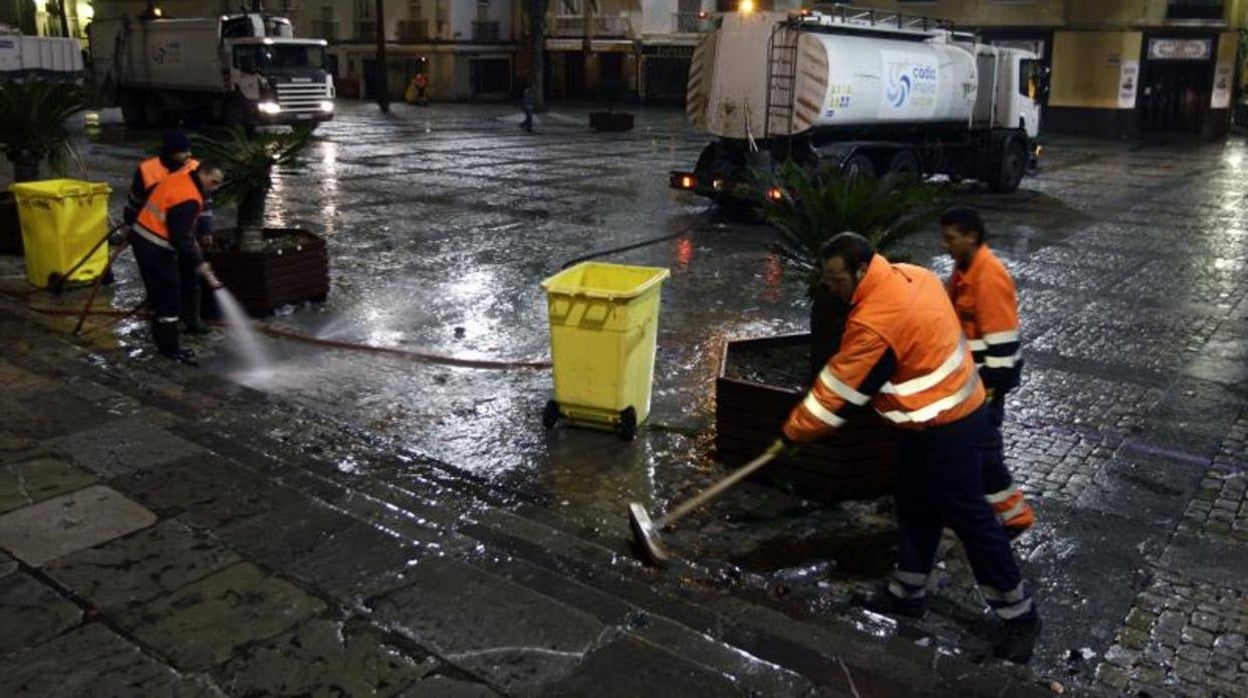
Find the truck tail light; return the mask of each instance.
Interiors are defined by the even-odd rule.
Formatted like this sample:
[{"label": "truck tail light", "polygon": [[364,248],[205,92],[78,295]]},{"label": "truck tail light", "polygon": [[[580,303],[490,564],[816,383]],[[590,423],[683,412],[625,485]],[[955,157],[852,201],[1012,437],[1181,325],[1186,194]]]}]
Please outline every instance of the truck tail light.
[{"label": "truck tail light", "polygon": [[697,178],[693,173],[676,172],[672,172],[669,181],[670,187],[677,189],[688,190],[692,190],[696,188],[697,184]]},{"label": "truck tail light", "polygon": [[783,190],[777,187],[773,187],[767,190],[766,195],[769,200],[773,202],[782,202],[786,198]]}]

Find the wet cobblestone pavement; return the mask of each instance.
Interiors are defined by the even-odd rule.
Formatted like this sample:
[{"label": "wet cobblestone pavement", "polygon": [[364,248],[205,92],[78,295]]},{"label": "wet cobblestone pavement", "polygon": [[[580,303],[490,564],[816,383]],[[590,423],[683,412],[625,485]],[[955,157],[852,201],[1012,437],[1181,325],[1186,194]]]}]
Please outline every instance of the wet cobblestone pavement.
[{"label": "wet cobblestone pavement", "polygon": [[[0,637],[0,695],[197,695],[298,694],[395,695],[636,695],[663,687],[665,695],[1034,695],[1055,683],[1090,694],[1248,696],[1248,409],[1248,217],[1245,142],[1120,144],[1054,138],[1042,172],[1009,197],[962,186],[955,198],[983,209],[996,247],[1019,280],[1027,365],[1022,388],[1010,395],[1006,437],[1012,466],[1041,519],[1015,546],[1047,620],[1036,658],[1026,671],[984,659],[990,631],[957,542],[945,540],[928,619],[896,623],[853,609],[847,599],[892,567],[893,530],[888,499],[837,503],[820,494],[748,483],[682,523],[668,538],[688,560],[656,573],[631,560],[625,505],[634,499],[659,512],[724,475],[713,459],[714,380],[725,338],[802,331],[806,313],[800,282],[768,256],[766,227],[722,220],[693,199],[666,191],[666,170],[692,164],[703,142],[674,111],[640,110],[635,132],[607,137],[587,131],[576,109],[542,115],[535,136],[518,132],[519,113],[491,105],[397,108],[388,118],[352,104],[322,129],[302,168],[278,175],[267,217],[271,226],[305,226],[328,239],[332,289],[326,304],[283,309],[263,323],[324,338],[465,358],[544,361],[549,355],[541,280],[575,257],[665,236],[672,238],[602,259],[671,268],[664,290],[651,426],[629,445],[600,432],[539,425],[551,378],[545,369],[480,370],[266,339],[276,371],[248,374],[223,333],[191,341],[205,362],[198,372],[151,359],[142,322],[131,319],[70,345],[68,321],[29,309],[79,306],[84,292],[0,301],[5,342],[0,358],[0,626],[23,629]],[[123,191],[143,143],[104,114],[104,128],[83,143],[91,176]],[[132,262],[124,256],[106,302],[127,310],[142,297]],[[935,230],[900,251],[947,274]],[[23,288],[20,260],[0,259],[0,284]]]}]

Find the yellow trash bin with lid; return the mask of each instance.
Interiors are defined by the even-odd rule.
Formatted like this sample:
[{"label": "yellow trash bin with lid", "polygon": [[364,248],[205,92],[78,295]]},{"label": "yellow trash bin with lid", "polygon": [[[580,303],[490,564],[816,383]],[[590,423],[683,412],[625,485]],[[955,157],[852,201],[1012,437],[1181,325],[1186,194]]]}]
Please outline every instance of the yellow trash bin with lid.
[{"label": "yellow trash bin with lid", "polygon": [[89,283],[105,271],[109,256],[108,245],[102,244],[92,250],[108,233],[107,203],[111,189],[107,184],[68,179],[13,183],[10,188],[14,196],[21,226],[28,282],[37,287],[49,287],[51,274],[63,277],[74,268],[73,272],[64,282]]},{"label": "yellow trash bin with lid", "polygon": [[542,420],[548,430],[562,418],[572,423],[614,430],[620,437],[630,441],[649,413],[662,282],[670,276],[669,269],[588,262],[571,267],[541,282],[547,294],[555,398],[548,403]]}]

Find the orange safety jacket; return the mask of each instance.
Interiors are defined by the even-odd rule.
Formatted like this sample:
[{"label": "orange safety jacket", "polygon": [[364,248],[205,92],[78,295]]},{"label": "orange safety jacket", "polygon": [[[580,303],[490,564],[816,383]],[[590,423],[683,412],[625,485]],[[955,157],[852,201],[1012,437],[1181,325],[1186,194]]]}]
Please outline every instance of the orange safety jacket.
[{"label": "orange safety jacket", "polygon": [[951,305],[939,279],[928,270],[905,264],[890,265],[883,257],[876,254],[855,291],[840,348],[823,369],[805,399],[793,409],[782,431],[792,441],[811,441],[844,424],[848,411],[869,404],[885,419],[904,429],[919,430],[956,422],[982,406],[986,396]]},{"label": "orange safety jacket", "polygon": [[1014,282],[1007,269],[985,244],[981,244],[973,256],[967,270],[954,269],[947,286],[949,294],[985,385],[1000,394],[1018,386],[1023,362],[1021,356],[1017,294]]},{"label": "orange safety jacket", "polygon": [[149,191],[172,173],[195,170],[199,165],[199,161],[189,157],[182,166],[172,171],[166,168],[160,157],[156,156],[143,161],[138,167],[142,180],[144,189]]},{"label": "orange safety jacket", "polygon": [[196,205],[196,216],[203,209],[203,196],[193,179],[191,171],[183,169],[178,171],[161,182],[153,189],[137,219],[137,225],[147,232],[167,242],[171,241],[171,233],[167,226],[166,216],[169,210],[188,201],[194,201]]}]

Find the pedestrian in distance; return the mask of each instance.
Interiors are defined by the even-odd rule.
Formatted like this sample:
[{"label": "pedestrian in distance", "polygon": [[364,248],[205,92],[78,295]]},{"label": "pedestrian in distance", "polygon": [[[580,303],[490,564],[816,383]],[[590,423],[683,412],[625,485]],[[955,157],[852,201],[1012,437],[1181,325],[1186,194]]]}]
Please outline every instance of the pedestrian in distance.
[{"label": "pedestrian in distance", "polygon": [[[123,221],[127,229],[135,223],[152,190],[161,182],[172,174],[195,169],[200,165],[192,156],[190,139],[183,132],[174,131],[164,134],[159,155],[143,160],[137,167],[133,177],[128,199],[123,211]],[[181,270],[181,305],[180,318],[187,333],[199,335],[210,332],[201,317],[202,288],[195,270],[184,265]],[[213,221],[213,208],[211,196],[206,196],[199,216],[196,220],[195,241],[202,248],[212,245]]]},{"label": "pedestrian in distance", "polygon": [[524,119],[520,125],[521,128],[530,133],[533,131],[533,115],[537,100],[536,87],[531,81],[526,86],[521,95],[521,107],[524,113]]},{"label": "pedestrian in distance", "polygon": [[195,170],[183,170],[167,177],[154,187],[129,230],[130,240],[151,308],[153,338],[159,354],[189,365],[195,365],[194,353],[180,347],[179,318],[183,283],[181,269],[192,268],[196,276],[191,280],[202,279],[212,290],[223,287],[204,258],[194,238],[196,223],[206,200],[220,185],[225,177],[219,165],[203,161]]},{"label": "pedestrian in distance", "polygon": [[943,213],[939,220],[944,247],[956,264],[946,287],[986,389],[990,426],[984,452],[984,474],[985,496],[1012,540],[1034,525],[1034,512],[1015,483],[1005,462],[1002,431],[1006,394],[1019,385],[1023,364],[1016,287],[1010,274],[986,243],[986,229],[978,212],[969,208],[955,208]]},{"label": "pedestrian in distance", "polygon": [[410,104],[424,106],[429,103],[425,95],[428,85],[428,76],[423,72],[417,72],[411,79],[405,94],[406,101]]},{"label": "pedestrian in distance", "polygon": [[855,600],[873,612],[919,618],[926,612],[926,590],[943,529],[949,526],[962,541],[982,595],[1000,620],[1000,633],[994,645],[994,656],[1018,663],[1029,662],[1041,623],[1035,604],[1023,582],[1006,534],[984,497],[982,459],[988,423],[984,389],[945,287],[933,272],[908,264],[890,264],[860,235],[848,232],[833,236],[818,252],[825,287],[850,306],[839,350],[826,364],[803,401],[794,408],[772,450],[781,452],[794,443],[814,440],[840,427],[853,412],[869,406],[898,429],[900,435],[894,487],[895,508],[900,537],[900,557],[891,578],[875,594]]}]

